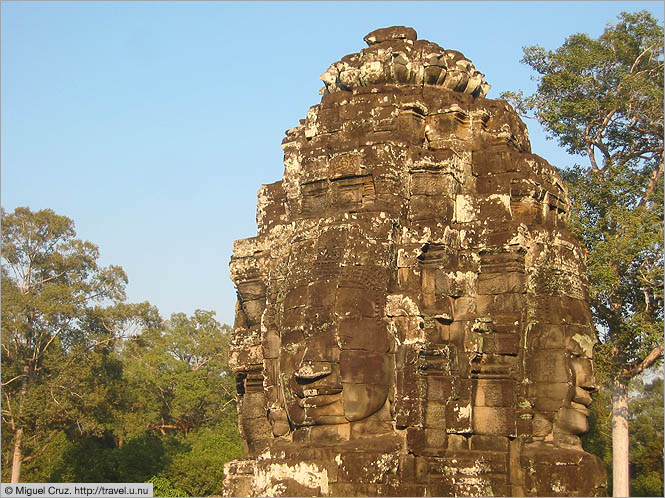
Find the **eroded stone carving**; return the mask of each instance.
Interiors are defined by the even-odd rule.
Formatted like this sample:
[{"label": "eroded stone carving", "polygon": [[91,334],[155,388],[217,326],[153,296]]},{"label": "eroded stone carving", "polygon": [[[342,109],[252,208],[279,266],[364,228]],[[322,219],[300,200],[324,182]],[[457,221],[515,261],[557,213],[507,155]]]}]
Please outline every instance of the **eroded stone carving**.
[{"label": "eroded stone carving", "polygon": [[345,56],[339,61],[331,65],[321,78],[325,85],[319,93],[326,94],[338,91],[351,91],[359,87],[386,84],[404,84],[414,86],[430,85],[479,96],[485,96],[491,87],[483,79],[484,75],[475,69],[473,63],[456,50],[445,50],[437,44],[424,40],[418,40],[414,29],[401,26],[377,29],[363,38],[369,46],[358,53]]},{"label": "eroded stone carving", "polygon": [[507,103],[483,98],[489,87],[464,55],[418,39],[413,28],[393,27],[374,31],[365,37],[370,48],[343,58],[320,77],[326,85],[321,103],[312,107],[298,126],[285,132],[283,179],[258,190],[257,237],[236,241],[230,269],[239,294],[230,363],[238,379],[240,429],[247,445],[247,458],[226,465],[225,494],[241,496],[342,496],[365,495],[437,496],[589,496],[605,494],[605,474],[600,460],[582,449],[578,435],[587,430],[587,408],[595,383],[591,362],[596,337],[589,312],[583,253],[566,225],[569,205],[565,186],[553,167],[531,152],[526,127]]}]

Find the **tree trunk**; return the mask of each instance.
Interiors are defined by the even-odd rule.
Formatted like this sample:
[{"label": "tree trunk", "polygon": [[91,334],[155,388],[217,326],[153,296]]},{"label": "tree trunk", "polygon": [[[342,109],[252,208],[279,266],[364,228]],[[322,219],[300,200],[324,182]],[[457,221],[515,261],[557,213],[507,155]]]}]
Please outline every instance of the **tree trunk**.
[{"label": "tree trunk", "polygon": [[14,448],[12,465],[11,478],[11,483],[18,483],[20,478],[22,462],[23,462],[23,451],[22,442],[23,436],[22,413],[23,405],[31,372],[30,365],[26,364],[23,368],[23,377],[21,383],[21,390],[19,393],[19,401],[18,412],[13,421],[13,425],[15,429],[14,442]]},{"label": "tree trunk", "polygon": [[623,380],[615,379],[613,388],[612,401],[612,440],[613,462],[613,497],[629,497],[629,438],[628,417],[629,413],[628,402],[628,391],[626,383]]},{"label": "tree trunk", "polygon": [[22,447],[23,429],[19,428],[15,433],[14,442],[14,448],[12,465],[11,478],[11,483],[18,483],[20,478],[21,468],[23,458]]}]

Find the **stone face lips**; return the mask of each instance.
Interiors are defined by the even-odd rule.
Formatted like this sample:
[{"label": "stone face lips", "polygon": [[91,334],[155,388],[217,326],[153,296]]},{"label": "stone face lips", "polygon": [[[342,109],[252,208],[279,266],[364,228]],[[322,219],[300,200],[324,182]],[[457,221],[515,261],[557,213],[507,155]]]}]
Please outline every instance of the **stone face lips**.
[{"label": "stone face lips", "polygon": [[[239,427],[245,441],[247,458],[227,464],[224,494],[243,496],[348,496],[359,495],[446,496],[601,495],[606,492],[603,468],[598,459],[582,450],[579,435],[587,430],[587,407],[596,384],[590,363],[596,338],[589,311],[583,253],[567,227],[569,203],[565,186],[553,167],[531,151],[526,128],[508,104],[428,82],[367,82],[328,92],[284,138],[284,179],[258,190],[257,237],[236,241],[230,269],[239,295],[229,363],[237,376]],[[396,43],[429,46],[411,28],[397,27],[376,30],[365,37],[370,49]],[[388,74],[393,57],[379,60],[381,74]]]}]

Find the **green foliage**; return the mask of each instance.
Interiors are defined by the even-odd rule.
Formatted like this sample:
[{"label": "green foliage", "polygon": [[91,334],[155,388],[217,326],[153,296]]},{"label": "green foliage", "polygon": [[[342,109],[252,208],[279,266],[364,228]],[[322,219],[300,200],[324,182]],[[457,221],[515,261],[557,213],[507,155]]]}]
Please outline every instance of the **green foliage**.
[{"label": "green foliage", "polygon": [[74,222],[47,209],[33,213],[27,208],[18,208],[11,215],[1,211],[4,236],[2,251],[2,461],[2,481],[10,481],[14,448],[20,449],[22,482],[153,482],[156,496],[199,496],[221,493],[224,462],[242,455],[241,441],[237,431],[234,378],[228,366],[229,327],[218,324],[213,312],[198,310],[190,317],[178,312],[165,322],[150,303],[128,304],[124,302],[125,273],[118,267],[101,268],[97,265],[98,249],[93,244],[75,239]]},{"label": "green foliage", "polygon": [[[597,371],[603,379],[609,379],[624,373],[644,359],[662,342],[663,312],[663,275],[662,244],[663,240],[662,203],[648,202],[639,205],[640,189],[645,184],[631,168],[613,168],[604,175],[586,174],[578,166],[562,173],[568,183],[574,208],[571,225],[587,248],[587,267],[590,285],[590,301],[595,321],[600,330],[602,343],[597,349]],[[656,196],[662,197],[662,179],[656,190]]]},{"label": "green foliage", "polygon": [[[46,435],[74,424],[82,435],[104,432],[110,424],[116,397],[120,389],[120,368],[113,346],[118,337],[141,321],[148,305],[128,305],[123,303],[127,277],[118,266],[100,267],[97,263],[99,252],[95,244],[75,238],[74,222],[49,210],[33,212],[28,208],[17,208],[12,214],[2,213],[3,240],[2,253],[2,423],[3,441],[12,443],[3,447],[3,461],[10,461],[14,443],[26,461],[43,451],[48,441]],[[9,437],[8,432],[18,437]]]},{"label": "green foliage", "polygon": [[116,445],[112,434],[108,434],[102,437],[90,436],[80,439],[70,446],[62,456],[58,464],[47,478],[52,482],[145,482],[153,475],[161,470],[166,460],[164,444],[159,438],[148,435],[131,439],[121,446]]},{"label": "green foliage", "polygon": [[168,478],[164,477],[155,476],[146,482],[153,483],[153,496],[158,497],[184,497],[188,496],[185,492],[178,488],[172,485]]},{"label": "green foliage", "polygon": [[191,496],[200,496],[221,495],[222,489],[224,463],[242,455],[242,441],[232,420],[227,420],[216,426],[197,430],[190,433],[184,441],[188,445],[188,450],[172,456],[171,462],[161,475],[168,477],[177,488],[184,490]]},{"label": "green foliage", "polygon": [[186,434],[165,435],[145,433],[127,440],[119,446],[112,432],[99,437],[95,436],[75,437],[60,431],[52,435],[48,449],[38,458],[24,465],[22,482],[153,482],[155,486],[155,496],[205,496],[221,494],[224,463],[242,455],[242,442],[237,430],[235,416],[230,416],[218,424],[197,429]]},{"label": "green foliage", "polygon": [[663,496],[664,442],[664,432],[663,428],[664,412],[663,379],[659,378],[648,384],[639,384],[637,396],[630,402],[631,414],[630,422],[631,426],[631,473],[634,477],[631,481],[631,496]]},{"label": "green foliage", "polygon": [[[22,479],[23,482],[49,482],[49,477],[55,473],[57,467],[61,464],[64,456],[75,446],[64,431],[59,430],[49,434],[46,438],[49,444],[43,454],[23,466]],[[3,482],[8,482],[11,468],[8,464],[7,466],[3,466],[2,472]]]},{"label": "green foliage", "polygon": [[615,162],[619,156],[644,159],[655,164],[662,159],[663,111],[663,29],[648,11],[635,13],[621,13],[618,24],[608,27],[597,40],[585,34],[573,34],[554,52],[538,46],[525,46],[523,62],[539,73],[537,93],[528,97],[512,93],[504,93],[524,113],[534,111],[537,118],[549,133],[553,137],[572,154],[594,155],[599,152],[606,161]]},{"label": "green foliage", "polygon": [[[98,422],[96,431],[70,428],[70,433],[58,432],[50,449],[32,463],[26,464],[24,479],[58,482],[154,482],[157,496],[203,496],[221,493],[224,462],[242,455],[242,442],[237,430],[233,377],[227,364],[229,327],[220,325],[212,312],[197,310],[192,317],[175,313],[168,322],[151,321],[152,325],[119,344],[119,355],[100,357],[91,350],[72,366],[71,376],[86,388],[75,387],[86,394],[84,408],[87,415]],[[95,404],[100,391],[104,394],[112,393],[116,400],[112,411],[103,414],[104,404]]]},{"label": "green foliage", "polygon": [[[231,412],[235,412],[235,391],[234,378],[228,366],[229,327],[220,325],[214,318],[214,312],[196,310],[191,319],[181,313],[173,314],[162,328],[149,328],[125,343],[122,352],[127,377],[133,397],[130,402],[134,408],[126,413],[125,430],[129,432],[147,421],[150,428],[162,431],[180,431],[187,432],[194,428],[215,424]],[[135,421],[135,413],[142,413],[140,422]]]}]

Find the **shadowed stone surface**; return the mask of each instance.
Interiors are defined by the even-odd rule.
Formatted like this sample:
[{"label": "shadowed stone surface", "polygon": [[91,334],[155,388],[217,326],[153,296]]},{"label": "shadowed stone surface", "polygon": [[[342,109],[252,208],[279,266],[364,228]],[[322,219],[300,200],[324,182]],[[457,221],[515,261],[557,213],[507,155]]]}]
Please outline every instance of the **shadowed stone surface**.
[{"label": "shadowed stone surface", "polygon": [[600,460],[582,449],[578,435],[588,430],[587,410],[595,384],[591,360],[596,339],[589,310],[583,253],[567,226],[569,204],[565,186],[553,167],[531,151],[526,128],[507,102],[483,98],[490,86],[462,54],[419,39],[412,28],[394,27],[373,31],[364,38],[370,47],[337,61],[323,75],[323,98],[284,139],[284,179],[258,190],[257,237],[235,241],[230,273],[239,292],[230,363],[237,377],[240,430],[246,443],[247,458],[226,464],[225,494],[241,496],[490,496],[590,496],[606,494],[606,477]]}]

